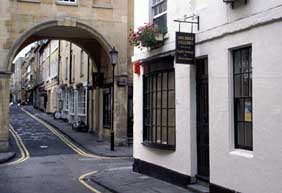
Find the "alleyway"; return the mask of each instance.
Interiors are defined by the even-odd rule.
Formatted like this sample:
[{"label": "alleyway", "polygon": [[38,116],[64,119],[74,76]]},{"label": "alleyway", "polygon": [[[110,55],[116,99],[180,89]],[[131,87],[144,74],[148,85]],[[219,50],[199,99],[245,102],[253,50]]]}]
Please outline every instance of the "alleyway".
[{"label": "alleyway", "polygon": [[[11,165],[4,165],[0,166],[0,193],[78,193],[99,192],[103,193],[114,192],[177,192],[189,192],[186,190],[149,177],[131,172],[132,162],[130,158],[110,158],[95,156],[89,157],[80,155],[72,149],[83,151],[73,144],[71,149],[67,141],[63,142],[62,139],[57,136],[48,128],[37,121],[19,107],[13,105],[10,110],[10,122],[21,140],[29,155],[25,161]],[[84,178],[79,180],[80,175]],[[19,155],[14,159],[19,159]],[[20,151],[15,149],[19,154]]]}]

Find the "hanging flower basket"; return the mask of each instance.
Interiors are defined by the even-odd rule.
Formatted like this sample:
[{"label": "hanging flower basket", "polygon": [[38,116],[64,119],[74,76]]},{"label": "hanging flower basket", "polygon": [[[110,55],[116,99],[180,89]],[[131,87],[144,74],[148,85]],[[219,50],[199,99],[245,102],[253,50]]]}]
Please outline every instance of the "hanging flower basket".
[{"label": "hanging flower basket", "polygon": [[130,44],[131,45],[137,47],[142,50],[142,47],[153,48],[159,47],[162,43],[164,39],[164,37],[162,33],[160,31],[157,25],[149,23],[143,26],[139,27],[137,31],[135,33],[131,28],[130,31],[128,39]]}]

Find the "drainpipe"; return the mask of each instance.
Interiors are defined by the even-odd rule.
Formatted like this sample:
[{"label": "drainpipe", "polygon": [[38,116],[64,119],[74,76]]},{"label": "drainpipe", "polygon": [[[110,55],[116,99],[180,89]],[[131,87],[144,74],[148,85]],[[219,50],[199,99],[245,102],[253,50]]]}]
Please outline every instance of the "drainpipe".
[{"label": "drainpipe", "polygon": [[89,84],[89,66],[90,64],[89,57],[88,55],[87,68],[87,100],[86,98],[87,102],[87,108],[86,114],[87,124],[87,128],[89,131],[89,124],[90,126],[89,121],[89,106],[88,104],[90,104],[89,99],[89,88],[88,90],[89,86],[88,88]]},{"label": "drainpipe", "polygon": [[69,56],[70,60],[68,61],[70,61],[70,65],[69,78],[69,84],[72,84],[72,44],[70,41],[70,55]]}]

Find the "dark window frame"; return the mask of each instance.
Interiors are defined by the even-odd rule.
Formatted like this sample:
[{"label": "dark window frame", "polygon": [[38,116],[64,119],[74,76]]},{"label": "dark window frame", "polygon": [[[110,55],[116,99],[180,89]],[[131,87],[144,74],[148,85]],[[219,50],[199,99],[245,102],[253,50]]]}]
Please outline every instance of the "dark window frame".
[{"label": "dark window frame", "polygon": [[109,91],[105,91],[103,94],[103,127],[109,129],[111,128],[111,92]]},{"label": "dark window frame", "polygon": [[[233,86],[234,108],[234,122],[235,144],[235,148],[248,150],[253,151],[253,119],[252,84],[252,46],[249,46],[238,49],[232,50],[233,64]],[[246,57],[245,60],[246,63],[244,65],[244,56]]]},{"label": "dark window frame", "polygon": [[[176,120],[175,93],[175,71],[172,65],[167,65],[168,68],[160,69],[157,64],[154,70],[153,64],[149,64],[151,69],[143,75],[143,121],[143,145],[150,147],[161,149],[170,150],[175,150],[176,144]],[[172,74],[173,81],[173,88],[169,88],[169,79]],[[169,119],[169,115],[172,111],[174,117],[174,124]],[[174,100],[173,107],[169,106],[169,102],[171,95]],[[173,131],[173,135],[171,138],[169,131]],[[166,95],[166,101],[164,101],[163,96]],[[158,128],[160,136],[158,141]],[[166,83],[164,81],[164,76],[166,76]],[[166,121],[162,118],[166,115]],[[160,95],[160,105],[158,99]],[[159,90],[158,84],[161,84]],[[153,122],[155,116],[155,125]],[[166,107],[162,106],[166,103]],[[164,89],[165,84],[167,89]],[[173,138],[172,142],[169,141]],[[159,83],[159,78],[161,80]],[[158,122],[159,118],[161,120]],[[173,93],[173,95],[169,94]]]}]

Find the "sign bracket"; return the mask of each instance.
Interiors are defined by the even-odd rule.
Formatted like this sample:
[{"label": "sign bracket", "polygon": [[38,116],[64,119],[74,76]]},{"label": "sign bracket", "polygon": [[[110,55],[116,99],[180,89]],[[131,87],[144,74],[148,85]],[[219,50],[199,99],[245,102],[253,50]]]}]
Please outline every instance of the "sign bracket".
[{"label": "sign bracket", "polygon": [[[200,17],[194,14],[191,16],[184,15],[184,17],[185,18],[181,19],[174,20],[174,22],[178,22],[179,26],[179,32],[181,32],[181,24],[191,24],[191,33],[193,33],[193,26],[196,25],[197,25],[197,29],[200,30]],[[197,21],[194,21],[195,20]]]}]

